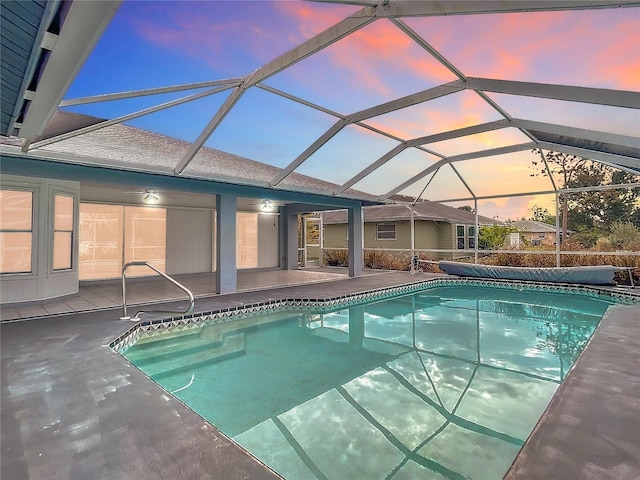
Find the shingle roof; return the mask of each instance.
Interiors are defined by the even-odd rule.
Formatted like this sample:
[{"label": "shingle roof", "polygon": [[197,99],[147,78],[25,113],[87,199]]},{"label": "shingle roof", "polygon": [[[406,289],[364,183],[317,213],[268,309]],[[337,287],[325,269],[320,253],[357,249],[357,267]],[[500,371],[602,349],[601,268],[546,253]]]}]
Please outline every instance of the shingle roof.
[{"label": "shingle roof", "polygon": [[[112,166],[117,168],[148,171],[173,175],[173,169],[189,148],[190,143],[185,141],[122,124],[116,124],[53,143],[31,151],[35,155],[71,157],[82,160],[86,163]],[[208,147],[203,147],[182,174],[187,177],[203,178],[234,183],[268,186],[271,179],[280,172],[280,168]],[[58,110],[39,139],[46,138],[104,121],[94,117]],[[332,183],[294,172],[281,184],[279,188],[327,194],[334,191],[338,186]],[[352,189],[344,196],[371,201],[376,201],[374,196]],[[2,137],[0,143],[7,145],[17,145],[16,138]]]},{"label": "shingle roof", "polygon": [[557,227],[542,222],[529,220],[521,220],[519,221],[514,221],[509,224],[515,227],[520,231],[533,232],[555,232]]},{"label": "shingle roof", "polygon": [[[431,221],[452,223],[475,224],[475,214],[456,208],[434,202],[425,201],[416,204],[413,208],[415,220]],[[411,218],[411,205],[387,204],[389,205],[372,206],[363,208],[364,222],[370,222],[406,221]],[[323,222],[326,224],[334,224],[347,223],[347,210],[336,210],[323,213]],[[489,217],[478,216],[478,220],[480,224],[493,224],[497,222]]]}]

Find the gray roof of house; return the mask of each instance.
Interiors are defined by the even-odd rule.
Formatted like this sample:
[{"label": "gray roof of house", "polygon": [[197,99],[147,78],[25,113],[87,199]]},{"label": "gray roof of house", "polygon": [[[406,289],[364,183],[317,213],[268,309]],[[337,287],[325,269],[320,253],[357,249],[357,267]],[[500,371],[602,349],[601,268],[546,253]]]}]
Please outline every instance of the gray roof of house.
[{"label": "gray roof of house", "polygon": [[[77,162],[93,165],[105,165],[126,170],[145,171],[163,174],[173,174],[174,167],[189,148],[190,143],[185,141],[123,124],[115,124],[110,126],[65,139],[37,149],[31,152],[37,156],[62,160],[73,159]],[[268,186],[271,179],[280,172],[280,168],[208,147],[202,147],[182,175],[186,177],[200,178],[240,184],[262,185]],[[65,111],[57,110],[47,128],[37,140],[45,139],[84,127],[88,127],[106,120]],[[338,186],[332,183],[298,173],[291,173],[278,188],[330,195]],[[350,188],[344,196],[375,202],[376,197]],[[0,143],[7,145],[20,146],[21,140],[16,138],[0,137]]]},{"label": "gray roof of house", "polygon": [[[438,222],[469,224],[475,224],[475,214],[456,208],[434,202],[425,201],[416,204],[413,208],[415,220],[422,220]],[[405,221],[411,218],[411,205],[390,204],[386,205],[363,207],[364,222],[380,222]],[[347,223],[347,210],[336,210],[323,213],[323,223],[328,224],[338,224]],[[489,217],[478,216],[478,220],[480,224],[493,224],[497,222]]]},{"label": "gray roof of house", "polygon": [[533,232],[556,232],[556,226],[537,221],[529,220],[521,220],[519,221],[514,221],[509,224],[515,227],[520,231]]}]

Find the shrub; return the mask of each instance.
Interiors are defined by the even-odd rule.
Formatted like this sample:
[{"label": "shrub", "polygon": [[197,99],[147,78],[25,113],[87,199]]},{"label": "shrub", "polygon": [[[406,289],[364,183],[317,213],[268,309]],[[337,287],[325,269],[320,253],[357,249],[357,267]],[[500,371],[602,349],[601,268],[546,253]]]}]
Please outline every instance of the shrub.
[{"label": "shrub", "polygon": [[348,266],[348,250],[338,249],[325,249],[324,252],[324,263],[329,266],[339,266],[343,267]]},{"label": "shrub", "polygon": [[616,248],[624,250],[640,250],[640,228],[639,228],[630,222],[615,221],[611,226],[610,230],[611,232],[608,239]]}]

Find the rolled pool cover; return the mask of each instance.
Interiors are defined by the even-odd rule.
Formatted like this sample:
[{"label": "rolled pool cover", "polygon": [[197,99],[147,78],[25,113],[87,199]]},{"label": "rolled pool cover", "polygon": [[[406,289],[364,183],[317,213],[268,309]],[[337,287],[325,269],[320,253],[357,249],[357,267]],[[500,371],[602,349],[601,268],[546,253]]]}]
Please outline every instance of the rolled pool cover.
[{"label": "rolled pool cover", "polygon": [[467,277],[505,279],[544,282],[602,285],[613,285],[615,272],[623,269],[611,265],[597,266],[557,267],[514,267],[486,265],[447,261],[438,261],[439,269],[448,274]]}]

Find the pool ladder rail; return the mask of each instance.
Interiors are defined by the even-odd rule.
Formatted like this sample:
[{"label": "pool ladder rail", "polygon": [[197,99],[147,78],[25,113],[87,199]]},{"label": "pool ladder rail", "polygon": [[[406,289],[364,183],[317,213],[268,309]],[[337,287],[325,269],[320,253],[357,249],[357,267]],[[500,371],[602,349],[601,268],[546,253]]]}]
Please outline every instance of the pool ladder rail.
[{"label": "pool ladder rail", "polygon": [[[146,261],[133,261],[125,264],[122,270],[122,292],[123,314],[120,318],[122,320],[129,320],[135,322],[140,320],[139,315],[143,313],[151,313],[186,314],[191,313],[194,307],[195,301],[194,297],[191,291],[183,285],[178,282]],[[132,317],[128,315],[127,310],[126,270],[131,266],[145,266],[151,269],[185,292],[188,296],[190,303],[186,311],[158,310],[140,310]]]}]

